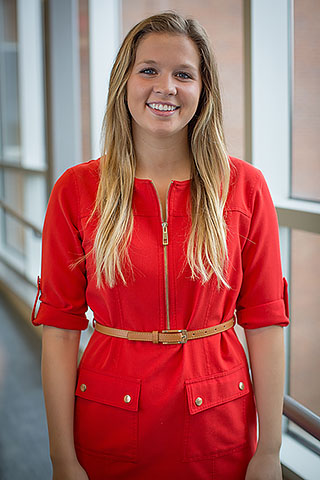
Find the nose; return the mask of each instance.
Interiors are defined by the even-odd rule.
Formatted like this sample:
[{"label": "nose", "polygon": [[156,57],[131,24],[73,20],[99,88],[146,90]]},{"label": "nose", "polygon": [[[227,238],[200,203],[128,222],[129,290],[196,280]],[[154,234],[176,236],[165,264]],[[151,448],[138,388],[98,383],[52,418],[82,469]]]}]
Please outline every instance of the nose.
[{"label": "nose", "polygon": [[174,80],[170,75],[162,75],[158,77],[157,77],[154,85],[153,88],[154,93],[161,94],[165,96],[168,95],[176,95],[177,91],[176,86]]}]

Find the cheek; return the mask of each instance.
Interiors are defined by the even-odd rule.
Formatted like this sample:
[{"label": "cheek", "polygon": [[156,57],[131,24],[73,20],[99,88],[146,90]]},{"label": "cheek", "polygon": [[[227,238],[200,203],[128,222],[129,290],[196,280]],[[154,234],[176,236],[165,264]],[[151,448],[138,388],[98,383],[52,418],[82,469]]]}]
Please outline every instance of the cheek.
[{"label": "cheek", "polygon": [[185,92],[184,99],[187,103],[189,107],[193,112],[194,114],[197,109],[199,102],[201,92],[198,87],[194,86],[194,87]]},{"label": "cheek", "polygon": [[127,89],[127,98],[129,110],[139,108],[144,108],[144,105],[146,101],[146,93],[144,88],[137,82],[131,81],[133,82],[128,82]]}]

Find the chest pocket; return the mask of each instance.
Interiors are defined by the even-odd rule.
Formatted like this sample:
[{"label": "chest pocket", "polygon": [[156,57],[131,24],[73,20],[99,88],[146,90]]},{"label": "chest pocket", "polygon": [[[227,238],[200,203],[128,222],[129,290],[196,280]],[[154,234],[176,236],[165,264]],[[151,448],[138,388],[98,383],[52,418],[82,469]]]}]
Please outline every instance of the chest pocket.
[{"label": "chest pocket", "polygon": [[214,457],[225,454],[229,451],[245,445],[251,435],[255,435],[256,421],[256,416],[250,377],[246,366],[241,366],[226,372],[220,372],[212,376],[188,380],[185,382],[187,401],[187,406],[185,414],[185,432],[184,461],[195,460]]},{"label": "chest pocket", "polygon": [[74,429],[75,443],[76,447],[100,456],[104,455],[118,458],[124,461],[136,462],[137,456],[138,428],[138,415],[141,380],[132,378],[124,378],[107,375],[89,369],[81,368],[79,373],[75,395],[76,395]]}]

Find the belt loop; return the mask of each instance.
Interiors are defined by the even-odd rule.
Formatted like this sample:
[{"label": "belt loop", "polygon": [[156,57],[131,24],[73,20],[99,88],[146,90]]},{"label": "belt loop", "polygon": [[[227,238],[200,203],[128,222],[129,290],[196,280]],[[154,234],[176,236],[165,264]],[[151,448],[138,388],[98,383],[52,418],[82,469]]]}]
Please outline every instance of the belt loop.
[{"label": "belt loop", "polygon": [[154,344],[158,344],[159,342],[159,331],[152,331],[152,341]]}]

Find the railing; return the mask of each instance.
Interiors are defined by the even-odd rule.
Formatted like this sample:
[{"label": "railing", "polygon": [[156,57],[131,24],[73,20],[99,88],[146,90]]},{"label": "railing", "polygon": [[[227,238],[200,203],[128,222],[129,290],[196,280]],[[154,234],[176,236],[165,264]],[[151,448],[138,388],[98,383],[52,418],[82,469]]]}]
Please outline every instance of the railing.
[{"label": "railing", "polygon": [[0,208],[1,208],[8,214],[13,217],[18,221],[25,227],[32,229],[32,230],[36,236],[41,237],[42,235],[42,231],[36,226],[32,223],[27,220],[21,215],[1,200],[0,201]]},{"label": "railing", "polygon": [[320,417],[307,408],[302,405],[291,397],[285,394],[284,399],[283,414],[290,420],[300,427],[308,433],[320,441]]}]

